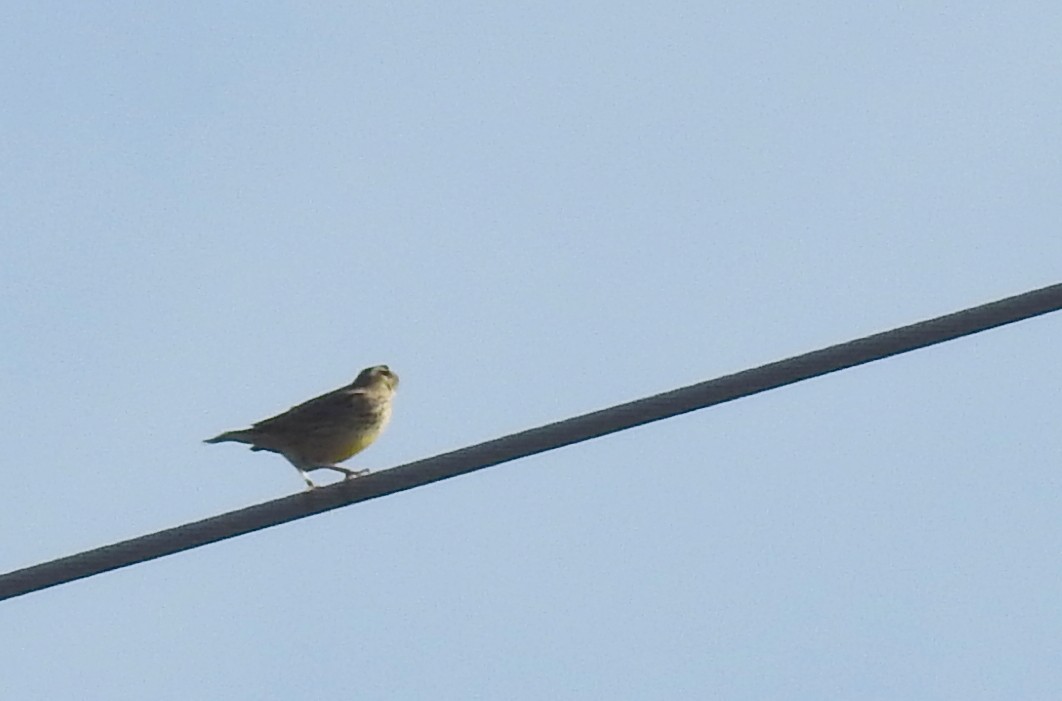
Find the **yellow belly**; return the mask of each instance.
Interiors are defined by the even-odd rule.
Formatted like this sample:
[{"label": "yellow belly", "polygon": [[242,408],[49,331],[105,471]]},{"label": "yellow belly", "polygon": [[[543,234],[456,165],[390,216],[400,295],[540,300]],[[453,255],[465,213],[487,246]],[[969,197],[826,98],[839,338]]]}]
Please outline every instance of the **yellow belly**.
[{"label": "yellow belly", "polygon": [[347,441],[337,448],[337,450],[330,462],[340,462],[348,459],[366,448],[375,441],[379,434],[379,431],[363,433],[349,437]]},{"label": "yellow belly", "polygon": [[335,464],[346,460],[365,449],[375,441],[381,431],[377,429],[372,431],[347,431],[331,436],[318,436],[305,447],[304,453],[310,462],[317,464]]}]

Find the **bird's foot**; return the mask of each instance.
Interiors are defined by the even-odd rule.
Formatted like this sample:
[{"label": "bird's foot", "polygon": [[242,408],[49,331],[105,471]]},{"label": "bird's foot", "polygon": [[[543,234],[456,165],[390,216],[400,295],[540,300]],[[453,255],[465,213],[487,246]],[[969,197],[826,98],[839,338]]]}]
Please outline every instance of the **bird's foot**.
[{"label": "bird's foot", "polygon": [[347,480],[366,475],[372,471],[366,468],[355,470],[344,470],[344,480]]}]

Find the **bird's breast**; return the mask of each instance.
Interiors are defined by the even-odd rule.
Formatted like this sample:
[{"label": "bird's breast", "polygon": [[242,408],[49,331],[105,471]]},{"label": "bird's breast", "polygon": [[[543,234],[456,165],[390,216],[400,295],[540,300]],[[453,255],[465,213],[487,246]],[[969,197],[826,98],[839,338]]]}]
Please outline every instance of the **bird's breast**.
[{"label": "bird's breast", "polygon": [[353,422],[351,427],[335,443],[335,454],[329,457],[331,462],[341,462],[362,451],[374,442],[382,432],[388,423],[391,415],[390,406],[384,406],[378,411],[371,412],[372,416],[363,415]]}]

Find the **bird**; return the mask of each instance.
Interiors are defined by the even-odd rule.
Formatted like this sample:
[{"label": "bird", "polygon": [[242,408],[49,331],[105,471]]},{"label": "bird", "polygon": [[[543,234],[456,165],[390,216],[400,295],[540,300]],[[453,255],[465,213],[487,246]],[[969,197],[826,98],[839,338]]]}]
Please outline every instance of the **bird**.
[{"label": "bird", "polygon": [[337,465],[369,447],[379,436],[391,419],[393,398],[399,382],[398,376],[386,365],[377,365],[363,369],[352,383],[299,404],[282,413],[255,423],[249,428],[224,432],[203,442],[210,444],[233,442],[248,444],[251,451],[268,451],[282,455],[296,468],[310,491],[318,486],[307,475],[312,470],[327,469],[342,473],[348,479],[369,473],[368,469],[354,470]]}]

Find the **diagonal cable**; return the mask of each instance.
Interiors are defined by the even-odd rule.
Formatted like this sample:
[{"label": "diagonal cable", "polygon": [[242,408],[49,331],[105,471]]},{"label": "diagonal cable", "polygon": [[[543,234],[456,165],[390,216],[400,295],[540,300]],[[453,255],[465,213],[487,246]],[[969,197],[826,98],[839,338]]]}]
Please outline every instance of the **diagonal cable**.
[{"label": "diagonal cable", "polygon": [[21,569],[0,575],[0,600],[7,599],[342,507],[479,470],[484,468],[751,395],[790,384],[1062,309],[1062,284],[1057,284],[972,308],[854,340],[726,376],[556,422],[355,479],[323,487]]}]

